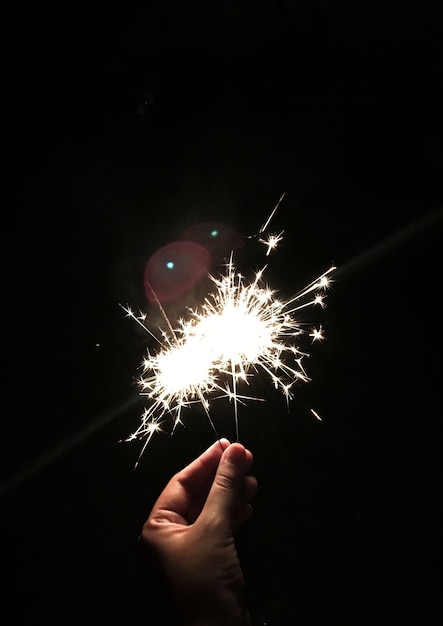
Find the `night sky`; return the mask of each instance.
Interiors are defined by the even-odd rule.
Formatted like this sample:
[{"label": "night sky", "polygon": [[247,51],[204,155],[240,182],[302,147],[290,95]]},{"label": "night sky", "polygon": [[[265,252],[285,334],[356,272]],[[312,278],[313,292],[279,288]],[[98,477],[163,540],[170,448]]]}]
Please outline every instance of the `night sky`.
[{"label": "night sky", "polygon": [[[226,239],[211,257],[210,271],[223,271],[223,253],[235,242],[239,267],[247,276],[268,263],[267,278],[287,298],[333,264],[337,266],[324,311],[304,311],[304,321],[322,323],[326,341],[307,345],[306,371],[311,381],[296,386],[288,411],[284,398],[261,376],[255,384],[266,401],[240,407],[240,441],[252,450],[259,487],[252,516],[237,539],[255,624],[434,626],[441,623],[440,513],[441,405],[441,255],[443,230],[442,21],[438,2],[372,2],[365,7],[350,2],[318,1],[204,4],[155,7],[134,0],[117,9],[100,2],[71,4],[69,8],[11,10],[2,25],[3,299],[3,402],[1,439],[2,599],[3,625],[162,625],[160,597],[151,571],[138,560],[137,537],[151,507],[167,480],[214,441],[215,435],[202,410],[192,408],[172,437],[167,433],[154,437],[135,471],[140,442],[121,442],[137,427],[144,404],[135,385],[139,364],[152,340],[125,316],[121,304],[149,311],[153,323],[162,320],[142,284],[147,263],[161,248],[216,222]],[[285,238],[269,258],[254,237],[283,192],[287,192],[270,226]],[[204,296],[204,279],[166,306],[171,319]],[[214,420],[219,435],[236,438],[231,406],[214,405]],[[319,423],[310,412],[311,406],[323,417]]]}]

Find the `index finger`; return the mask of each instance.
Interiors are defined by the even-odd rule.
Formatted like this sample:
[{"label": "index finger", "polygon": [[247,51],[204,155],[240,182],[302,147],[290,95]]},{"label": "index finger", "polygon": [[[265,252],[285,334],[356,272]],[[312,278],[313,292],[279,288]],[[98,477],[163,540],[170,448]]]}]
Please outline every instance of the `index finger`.
[{"label": "index finger", "polygon": [[214,477],[223,451],[231,444],[228,440],[223,438],[214,443],[204,452],[187,466],[173,476],[164,489],[154,505],[150,517],[159,520],[176,521],[185,522],[190,508],[193,504],[195,499],[207,484],[208,489]]}]

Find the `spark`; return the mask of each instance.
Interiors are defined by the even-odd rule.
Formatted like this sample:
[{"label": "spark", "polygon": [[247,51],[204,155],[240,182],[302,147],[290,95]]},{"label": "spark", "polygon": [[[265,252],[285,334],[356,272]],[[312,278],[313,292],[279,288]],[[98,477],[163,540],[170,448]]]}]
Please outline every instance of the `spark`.
[{"label": "spark", "polygon": [[314,328],[310,334],[309,336],[313,338],[312,341],[313,342],[318,341],[322,341],[324,338],[324,334],[322,328],[322,326],[321,325],[318,329]]},{"label": "spark", "polygon": [[[303,335],[311,336],[312,342],[324,340],[323,327],[309,331],[295,314],[308,306],[324,306],[325,291],[330,286],[330,275],[336,268],[331,267],[289,300],[280,299],[276,290],[270,287],[265,277],[266,264],[249,279],[236,270],[232,252],[223,274],[209,276],[214,288],[199,307],[187,310],[187,315],[178,319],[175,328],[167,321],[168,331],[163,331],[161,340],[147,327],[145,313],[135,314],[129,306],[122,306],[127,316],[143,327],[161,346],[155,351],[148,351],[141,365],[142,373],[138,381],[140,392],[148,401],[138,428],[126,440],[145,439],[139,459],[154,434],[163,431],[162,425],[168,417],[172,419],[172,433],[182,421],[184,410],[197,403],[202,406],[217,437],[210,411],[212,402],[224,399],[233,405],[236,433],[239,440],[239,405],[251,400],[265,401],[252,393],[252,379],[258,375],[264,375],[289,403],[295,383],[310,381],[302,363],[308,354],[300,348]],[[268,252],[276,246],[282,235],[267,240]],[[269,224],[269,218],[260,232]]]},{"label": "spark", "polygon": [[310,410],[310,411],[314,416],[317,420],[321,422],[322,420],[322,419],[318,413],[319,412],[315,411],[312,407]]},{"label": "spark", "polygon": [[284,198],[287,192],[283,192],[264,224],[260,227],[259,234],[266,231],[269,225],[280,205]]},{"label": "spark", "polygon": [[[266,240],[261,238],[260,237],[259,242],[263,244],[267,247],[266,256],[269,256],[270,252],[275,249],[280,242],[283,238],[284,230],[278,234],[269,234]],[[271,221],[279,207],[285,196],[287,192],[283,192],[264,224],[261,227],[258,234],[259,235],[266,231]]]},{"label": "spark", "polygon": [[283,238],[284,231],[282,231],[279,235],[273,234],[269,235],[267,239],[259,239],[259,242],[262,243],[267,246],[266,256],[268,256],[272,250],[276,248],[278,244]]}]

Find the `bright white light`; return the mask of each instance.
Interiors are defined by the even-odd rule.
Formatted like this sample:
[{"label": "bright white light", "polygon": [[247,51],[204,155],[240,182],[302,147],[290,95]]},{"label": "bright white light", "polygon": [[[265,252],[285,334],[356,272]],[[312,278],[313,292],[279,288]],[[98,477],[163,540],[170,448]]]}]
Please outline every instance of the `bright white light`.
[{"label": "bright white light", "polygon": [[[135,315],[129,306],[123,308],[127,314],[143,327],[161,345],[157,352],[147,354],[142,364],[143,373],[139,380],[142,395],[147,397],[149,404],[144,412],[139,427],[127,440],[145,439],[141,455],[154,433],[161,431],[161,426],[168,415],[172,417],[172,431],[181,421],[183,408],[198,402],[203,406],[211,424],[210,403],[224,398],[232,402],[238,438],[238,403],[247,400],[263,400],[244,394],[252,376],[265,375],[289,402],[293,383],[309,380],[302,363],[307,354],[298,347],[302,336],[311,336],[312,342],[322,340],[324,336],[322,328],[306,330],[294,314],[307,307],[317,305],[324,307],[324,293],[330,283],[330,275],[336,267],[332,266],[295,296],[286,301],[277,299],[275,291],[264,281],[265,266],[250,281],[236,272],[232,254],[223,276],[211,278],[215,289],[198,308],[189,310],[187,317],[179,319],[174,330],[168,319],[169,333],[164,332],[162,342],[145,326],[145,314]],[[267,245],[267,253],[276,246],[282,236],[278,235],[275,239],[258,240]],[[317,419],[321,418],[312,410]],[[276,241],[271,247],[270,241]]]}]

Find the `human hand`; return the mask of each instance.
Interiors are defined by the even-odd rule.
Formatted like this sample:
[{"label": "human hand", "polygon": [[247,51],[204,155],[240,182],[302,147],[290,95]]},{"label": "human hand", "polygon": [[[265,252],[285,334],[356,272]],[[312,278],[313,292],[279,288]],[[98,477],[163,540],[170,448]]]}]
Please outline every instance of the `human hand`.
[{"label": "human hand", "polygon": [[257,483],[255,477],[245,475],[253,462],[252,453],[241,445],[222,439],[214,444],[189,465],[172,477],[154,505],[141,533],[140,545],[145,555],[156,561],[170,590],[177,614],[177,623],[188,626],[250,626],[250,619],[244,603],[244,580],[234,541],[234,533],[252,512],[250,501],[257,491]]}]

